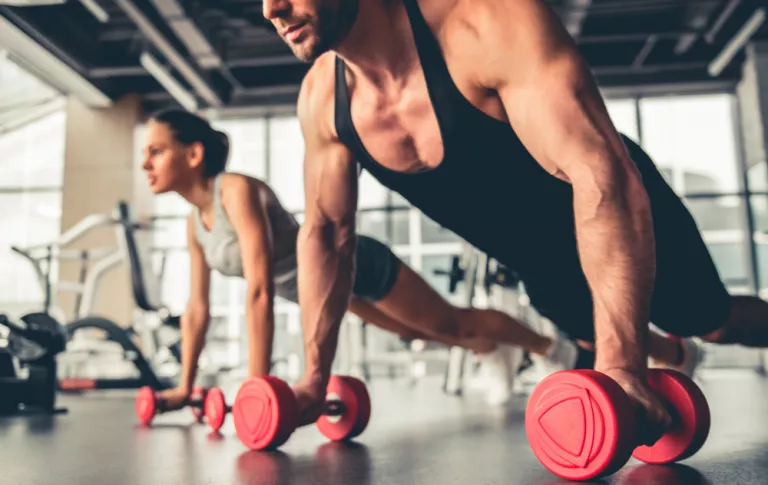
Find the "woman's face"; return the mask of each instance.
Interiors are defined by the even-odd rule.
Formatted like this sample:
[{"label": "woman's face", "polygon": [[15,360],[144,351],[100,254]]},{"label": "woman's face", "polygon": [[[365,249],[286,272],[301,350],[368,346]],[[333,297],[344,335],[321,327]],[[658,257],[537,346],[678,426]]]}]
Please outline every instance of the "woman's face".
[{"label": "woman's face", "polygon": [[186,147],[176,139],[168,124],[151,120],[148,125],[146,136],[142,169],[146,171],[150,189],[155,194],[159,194],[174,191],[187,184],[191,178],[195,176],[195,167],[200,164],[196,152],[200,151],[197,143]]}]

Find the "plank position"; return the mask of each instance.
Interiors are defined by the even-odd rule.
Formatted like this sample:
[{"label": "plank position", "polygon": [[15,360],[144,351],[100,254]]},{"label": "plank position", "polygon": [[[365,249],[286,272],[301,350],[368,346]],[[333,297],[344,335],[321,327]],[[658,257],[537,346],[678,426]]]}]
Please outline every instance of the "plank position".
[{"label": "plank position", "polygon": [[338,327],[353,290],[358,163],[385,186],[402,195],[427,216],[520,274],[535,308],[573,338],[590,342],[596,349],[594,368],[617,380],[645,417],[643,443],[654,443],[670,423],[670,415],[644,381],[649,356],[665,365],[686,364],[694,347],[649,332],[649,321],[675,337],[697,336],[708,342],[763,347],[768,343],[768,304],[755,297],[730,296],[723,284],[691,215],[640,147],[615,131],[587,65],[559,19],[543,0],[263,0],[263,12],[298,58],[314,63],[303,82],[298,102],[298,113],[306,143],[305,170],[306,218],[299,235],[299,285],[306,353],[306,374],[296,387],[305,425],[318,418],[335,351]]},{"label": "plank position", "polygon": [[[178,110],[167,110],[153,116],[148,126],[143,167],[153,194],[176,192],[194,207],[186,222],[191,274],[191,291],[186,311],[182,318],[182,373],[179,387],[160,393],[168,411],[180,408],[191,394],[209,321],[210,272],[215,270],[227,276],[244,278],[247,282],[245,309],[248,344],[248,377],[261,377],[270,373],[274,330],[273,297],[277,295],[293,302],[299,302],[296,252],[299,223],[281,204],[272,189],[262,181],[245,175],[224,172],[229,151],[229,142],[226,135],[213,129],[207,121],[193,114]],[[408,340],[421,339],[469,349],[479,357],[488,374],[487,399],[490,404],[502,404],[510,398],[514,376],[525,349],[549,371],[574,368],[578,348],[573,342],[539,335],[522,323],[499,311],[461,308],[450,305],[416,273],[395,256],[387,246],[369,237],[359,235],[355,255],[355,282],[349,310],[368,322]],[[469,332],[457,332],[455,328],[468,328]]]}]

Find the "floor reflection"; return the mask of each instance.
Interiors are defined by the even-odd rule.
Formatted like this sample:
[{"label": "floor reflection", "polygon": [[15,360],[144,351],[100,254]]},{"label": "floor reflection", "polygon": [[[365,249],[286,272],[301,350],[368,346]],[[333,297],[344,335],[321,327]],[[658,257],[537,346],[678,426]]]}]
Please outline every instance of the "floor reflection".
[{"label": "floor reflection", "polygon": [[299,483],[311,483],[321,485],[337,485],[341,483],[354,483],[358,485],[367,485],[372,483],[371,479],[372,461],[367,447],[357,443],[336,443],[330,442],[319,447],[314,457],[308,460],[294,458],[280,451],[261,452],[253,451],[242,453],[237,460],[237,478],[239,483],[244,485],[271,484],[284,485]]}]

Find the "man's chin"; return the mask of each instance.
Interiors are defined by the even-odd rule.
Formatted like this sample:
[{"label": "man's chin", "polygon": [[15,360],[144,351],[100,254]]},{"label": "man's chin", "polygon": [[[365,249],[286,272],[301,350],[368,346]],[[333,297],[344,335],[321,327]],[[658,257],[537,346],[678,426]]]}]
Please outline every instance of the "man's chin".
[{"label": "man's chin", "polygon": [[313,50],[302,48],[294,48],[293,52],[297,59],[303,62],[308,63],[314,62],[319,56]]}]

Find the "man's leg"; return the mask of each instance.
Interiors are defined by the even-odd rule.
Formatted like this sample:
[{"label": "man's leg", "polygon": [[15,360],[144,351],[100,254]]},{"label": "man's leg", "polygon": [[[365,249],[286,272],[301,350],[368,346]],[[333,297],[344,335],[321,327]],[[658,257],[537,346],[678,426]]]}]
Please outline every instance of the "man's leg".
[{"label": "man's leg", "polygon": [[429,335],[399,321],[376,308],[373,303],[359,298],[353,298],[349,308],[350,311],[365,321],[380,328],[394,333],[406,340],[430,340],[448,346],[456,346],[468,349],[478,354],[488,353],[496,349],[496,343],[489,340],[479,339],[463,341],[459,339],[452,338],[446,335]]},{"label": "man's leg", "polygon": [[441,339],[452,342],[459,342],[463,347],[493,350],[493,342],[515,345],[539,355],[546,355],[553,341],[548,337],[540,335],[521,322],[502,312],[494,310],[455,307],[442,298],[438,293],[417,274],[406,265],[402,264],[395,283],[389,293],[382,299],[374,303],[375,307],[385,314],[434,340]]},{"label": "man's leg", "polygon": [[[648,356],[658,363],[668,366],[677,366],[682,364],[684,359],[682,342],[679,338],[665,336],[649,329]],[[576,343],[583,349],[590,352],[594,352],[594,343],[584,340],[580,340]]]},{"label": "man's leg", "polygon": [[739,344],[744,346],[761,348],[768,347],[768,303],[755,296],[732,296],[730,312],[726,324],[720,328],[703,336],[702,339],[709,342],[723,344]]}]

